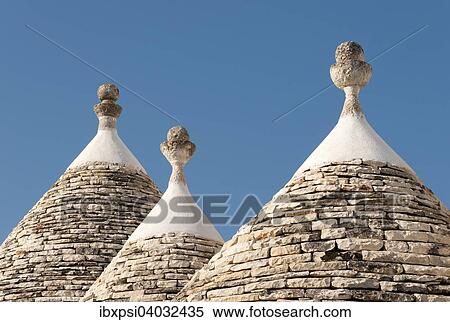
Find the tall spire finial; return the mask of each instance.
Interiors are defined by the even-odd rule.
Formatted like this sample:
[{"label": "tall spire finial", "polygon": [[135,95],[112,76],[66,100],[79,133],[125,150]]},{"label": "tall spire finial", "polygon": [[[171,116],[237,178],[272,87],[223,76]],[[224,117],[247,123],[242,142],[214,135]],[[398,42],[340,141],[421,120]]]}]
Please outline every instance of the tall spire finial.
[{"label": "tall spire finial", "polygon": [[100,123],[99,125],[99,129],[112,128],[116,128],[116,120],[120,115],[122,111],[122,107],[116,103],[116,102],[119,97],[119,89],[113,84],[106,83],[100,86],[97,91],[97,95],[100,101],[101,102],[94,106],[94,111],[99,119]]},{"label": "tall spire finial", "polygon": [[358,96],[360,89],[368,83],[372,74],[372,66],[364,61],[364,50],[357,42],[349,41],[341,44],[337,47],[335,55],[336,61],[337,62],[330,67],[330,74],[334,84],[345,92],[346,96],[341,117],[349,115],[360,116],[362,112]]},{"label": "tall spire finial", "polygon": [[181,183],[185,183],[185,178],[183,169],[185,165],[191,158],[195,151],[196,147],[190,140],[188,132],[185,128],[180,126],[177,126],[169,129],[167,136],[167,141],[161,143],[160,148],[161,152],[166,158],[172,166],[172,174],[169,182],[175,183],[177,182]]}]

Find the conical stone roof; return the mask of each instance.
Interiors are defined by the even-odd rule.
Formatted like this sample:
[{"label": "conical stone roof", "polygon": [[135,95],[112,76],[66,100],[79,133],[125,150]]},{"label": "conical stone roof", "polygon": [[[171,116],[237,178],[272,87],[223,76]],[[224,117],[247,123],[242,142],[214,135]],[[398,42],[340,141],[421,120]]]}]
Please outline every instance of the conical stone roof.
[{"label": "conical stone roof", "polygon": [[78,301],[117,253],[134,230],[138,226],[160,198],[160,192],[137,160],[117,135],[116,122],[122,109],[116,102],[119,95],[118,88],[111,84],[104,84],[97,90],[101,102],[93,107],[99,119],[98,133],[95,137],[65,172],[26,215],[0,246],[0,301]]},{"label": "conical stone roof", "polygon": [[407,164],[379,137],[366,120],[360,106],[358,96],[359,91],[371,78],[371,66],[365,62],[362,48],[354,42],[345,42],[336,49],[336,62],[331,68],[331,76],[336,86],[344,90],[346,97],[342,114],[336,127],[285,185],[252,221],[242,227],[237,233],[184,288],[175,299],[194,301],[200,300],[217,301],[303,300],[421,301],[448,301],[450,282],[450,213],[432,192],[417,177]]},{"label": "conical stone roof", "polygon": [[172,172],[167,189],[158,203],[134,232],[121,250],[85,295],[82,301],[162,301],[172,299],[192,277],[196,271],[205,265],[209,260],[221,247],[223,243],[222,237],[196,204],[187,186],[183,168],[192,156],[195,150],[195,146],[189,139],[188,131],[181,127],[175,127],[169,130],[166,141],[161,144],[161,151],[168,160],[172,166]]}]

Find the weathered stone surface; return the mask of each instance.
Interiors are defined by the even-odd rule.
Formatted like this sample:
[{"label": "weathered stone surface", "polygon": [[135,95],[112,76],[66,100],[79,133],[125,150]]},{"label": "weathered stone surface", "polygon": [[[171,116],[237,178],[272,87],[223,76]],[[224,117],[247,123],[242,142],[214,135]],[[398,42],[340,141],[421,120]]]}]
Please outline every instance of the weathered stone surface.
[{"label": "weathered stone surface", "polygon": [[383,246],[384,244],[382,240],[372,239],[346,238],[348,239],[342,239],[336,240],[337,245],[339,249],[346,250],[353,250],[351,251],[360,250],[380,250]]},{"label": "weathered stone surface", "polygon": [[338,223],[339,222],[335,219],[324,219],[326,220],[321,220],[312,222],[312,230],[320,230],[327,229],[335,227],[337,227]]},{"label": "weathered stone surface", "polygon": [[382,290],[388,292],[393,292],[414,293],[427,293],[428,289],[426,284],[424,283],[408,283],[390,282],[386,282],[382,281],[380,282],[381,288]]},{"label": "weathered stone surface", "polygon": [[298,244],[294,244],[296,245],[290,245],[274,247],[271,249],[270,254],[272,256],[278,256],[285,255],[296,254],[301,252],[301,246]]},{"label": "weathered stone surface", "polygon": [[319,270],[323,271],[326,270],[335,270],[346,269],[346,263],[342,261],[335,261],[333,262],[295,262],[290,264],[289,267],[290,270],[295,272],[296,271],[314,271]]},{"label": "weathered stone surface", "polygon": [[427,302],[450,302],[450,296],[439,295],[421,294],[414,294],[416,301]]},{"label": "weathered stone surface", "polygon": [[408,265],[404,264],[403,267],[404,267],[405,273],[412,274],[422,275],[423,274],[441,276],[446,276],[450,277],[450,268],[446,267],[423,266],[419,265]]},{"label": "weathered stone surface", "polygon": [[[260,300],[313,300],[320,301],[335,300],[378,301],[449,301],[448,288],[450,281],[450,246],[449,235],[450,213],[420,181],[406,170],[380,162],[356,160],[353,162],[343,162],[327,165],[305,172],[303,176],[292,179],[256,218],[243,227],[232,240],[240,241],[227,245],[189,282],[177,296],[176,300]],[[233,290],[227,296],[221,295],[221,289]]]},{"label": "weathered stone surface", "polygon": [[415,241],[430,242],[446,244],[450,244],[450,236],[441,235],[427,232],[413,231],[386,231],[385,234],[388,240]]},{"label": "weathered stone surface", "polygon": [[352,288],[373,289],[378,289],[380,285],[378,281],[373,279],[363,278],[354,278],[334,277],[332,280],[332,286],[338,288]]},{"label": "weathered stone surface", "polygon": [[306,292],[306,297],[311,298],[317,300],[350,300],[352,296],[352,294],[350,290],[342,289],[329,289],[331,290],[323,289],[307,289]]},{"label": "weathered stone surface", "polygon": [[245,287],[243,286],[238,286],[234,287],[228,288],[223,288],[215,290],[208,291],[208,295],[211,297],[223,297],[232,296],[236,295],[243,294],[245,290]]},{"label": "weathered stone surface", "polygon": [[417,254],[405,253],[394,252],[384,251],[362,251],[363,259],[369,261],[385,262],[402,263],[415,264],[430,265],[430,256]]},{"label": "weathered stone surface", "polygon": [[346,229],[344,228],[331,228],[329,229],[323,229],[321,230],[321,234],[320,236],[322,240],[333,239],[337,239],[346,237]]},{"label": "weathered stone surface", "polygon": [[330,241],[310,242],[303,243],[301,246],[303,251],[306,252],[321,252],[331,250],[335,248],[335,242],[336,241],[332,240]]},{"label": "weathered stone surface", "polygon": [[[121,248],[129,236],[145,217],[159,199],[160,193],[150,178],[143,172],[123,165],[106,163],[89,163],[89,164],[67,170],[21,221],[0,247],[0,301],[78,301]],[[26,283],[17,283],[17,281],[26,281]]]},{"label": "weathered stone surface", "polygon": [[356,271],[365,272],[369,272],[381,274],[388,276],[397,275],[403,273],[403,268],[401,264],[388,263],[378,262],[356,261],[349,261],[347,265],[351,269]]},{"label": "weathered stone surface", "polygon": [[305,253],[301,254],[293,255],[288,255],[276,257],[271,257],[273,258],[268,259],[267,263],[271,266],[283,265],[288,264],[294,262],[307,262],[311,261],[312,257],[311,253]]},{"label": "weathered stone surface", "polygon": [[276,289],[285,288],[286,286],[286,280],[282,279],[280,280],[264,281],[247,284],[244,288],[245,292],[250,292],[256,290],[265,290]]},{"label": "weathered stone surface", "polygon": [[267,301],[288,300],[295,299],[304,298],[305,294],[305,290],[293,289],[277,289],[275,290],[264,290],[264,292],[260,293],[256,299],[254,301],[258,300],[263,301]]},{"label": "weathered stone surface", "polygon": [[331,280],[329,277],[325,278],[308,278],[304,277],[306,278],[295,278],[287,280],[287,287],[292,288],[325,288],[330,286],[330,282]]},{"label": "weathered stone surface", "polygon": [[[409,250],[409,248],[408,243],[401,241],[384,241],[384,246],[387,251],[398,252],[408,252]],[[413,251],[411,252],[416,253],[418,253],[419,252]]]}]

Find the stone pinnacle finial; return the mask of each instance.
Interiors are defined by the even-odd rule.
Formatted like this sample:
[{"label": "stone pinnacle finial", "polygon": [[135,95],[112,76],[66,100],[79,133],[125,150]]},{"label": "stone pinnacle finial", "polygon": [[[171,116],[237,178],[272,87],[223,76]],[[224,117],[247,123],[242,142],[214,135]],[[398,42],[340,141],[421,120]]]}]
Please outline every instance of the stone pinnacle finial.
[{"label": "stone pinnacle finial", "polygon": [[364,61],[364,51],[362,47],[357,43],[352,41],[348,41],[348,42],[341,43],[336,49],[335,56],[336,62],[343,62],[351,60],[355,60]]},{"label": "stone pinnacle finial", "polygon": [[180,126],[177,126],[169,129],[167,136],[167,141],[160,144],[160,149],[162,153],[166,158],[172,166],[172,174],[170,178],[170,182],[178,182],[185,183],[185,178],[183,169],[186,163],[190,160],[193,155],[195,151],[196,147],[190,140],[188,132],[185,128]]},{"label": "stone pinnacle finial", "polygon": [[106,83],[100,86],[97,91],[97,95],[100,100],[100,101],[109,100],[116,102],[119,97],[120,93],[119,94],[119,89],[114,84]]},{"label": "stone pinnacle finial", "polygon": [[119,89],[113,84],[106,83],[100,86],[97,91],[97,95],[101,102],[94,106],[94,111],[100,119],[102,117],[107,117],[118,118],[122,111],[122,107],[116,103],[116,102],[119,97]]},{"label": "stone pinnacle finial", "polygon": [[341,44],[337,47],[335,55],[336,61],[337,62],[330,67],[330,73],[332,80],[336,87],[337,87],[345,91],[346,97],[341,117],[348,115],[353,115],[355,116],[362,115],[362,112],[358,97],[360,89],[368,83],[372,74],[372,66],[364,61],[364,50],[357,42],[349,41]]}]

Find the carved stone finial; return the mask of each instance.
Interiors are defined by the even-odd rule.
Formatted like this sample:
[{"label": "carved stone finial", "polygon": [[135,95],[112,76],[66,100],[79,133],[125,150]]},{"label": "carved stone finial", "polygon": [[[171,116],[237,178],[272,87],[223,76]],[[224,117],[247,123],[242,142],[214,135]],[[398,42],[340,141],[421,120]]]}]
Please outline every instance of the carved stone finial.
[{"label": "carved stone finial", "polygon": [[107,83],[105,83],[100,86],[97,91],[97,95],[100,100],[100,101],[109,100],[116,102],[120,95],[118,87],[113,84]]},{"label": "carved stone finial", "polygon": [[172,174],[169,182],[178,182],[185,183],[185,178],[183,169],[186,163],[190,160],[193,155],[195,151],[196,147],[190,140],[188,132],[185,128],[180,126],[177,126],[169,129],[167,136],[167,141],[161,143],[160,148],[161,152],[166,158],[172,166]]},{"label": "carved stone finial", "polygon": [[348,42],[341,43],[336,49],[335,56],[336,62],[343,62],[351,60],[355,60],[364,61],[364,51],[362,47],[357,43],[352,41],[346,41]]},{"label": "carved stone finial", "polygon": [[332,80],[336,87],[337,87],[345,91],[346,97],[341,117],[347,115],[362,115],[362,112],[358,97],[360,89],[368,83],[372,74],[372,66],[364,61],[364,50],[357,42],[349,41],[341,44],[337,47],[335,55],[336,61],[337,62],[330,67],[330,73]]},{"label": "carved stone finial", "polygon": [[178,126],[170,128],[167,134],[167,141],[174,142],[184,142],[189,141],[190,138],[188,132],[185,128],[180,126]]},{"label": "carved stone finial", "polygon": [[97,91],[97,95],[101,102],[94,106],[94,111],[98,117],[100,121],[99,129],[110,128],[116,128],[116,120],[120,115],[122,111],[122,107],[116,103],[116,102],[119,97],[119,91],[118,87],[113,84],[106,83],[100,86]]}]

